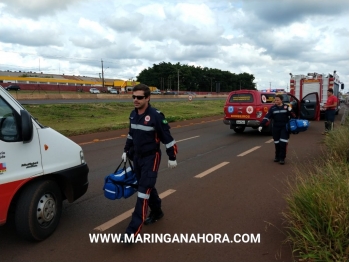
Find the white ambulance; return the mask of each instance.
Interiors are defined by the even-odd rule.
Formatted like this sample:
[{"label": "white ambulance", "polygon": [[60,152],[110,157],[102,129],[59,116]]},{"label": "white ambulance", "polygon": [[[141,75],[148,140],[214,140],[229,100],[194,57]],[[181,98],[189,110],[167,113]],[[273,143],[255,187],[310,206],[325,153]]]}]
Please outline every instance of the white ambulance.
[{"label": "white ambulance", "polygon": [[62,201],[66,199],[71,203],[80,197],[88,190],[88,175],[89,169],[85,161],[83,152],[81,147],[66,137],[54,130],[41,124],[30,115],[14,97],[0,85],[0,225],[5,224],[7,220],[14,219],[17,232],[26,239],[40,241],[51,235],[58,225],[62,211]]}]

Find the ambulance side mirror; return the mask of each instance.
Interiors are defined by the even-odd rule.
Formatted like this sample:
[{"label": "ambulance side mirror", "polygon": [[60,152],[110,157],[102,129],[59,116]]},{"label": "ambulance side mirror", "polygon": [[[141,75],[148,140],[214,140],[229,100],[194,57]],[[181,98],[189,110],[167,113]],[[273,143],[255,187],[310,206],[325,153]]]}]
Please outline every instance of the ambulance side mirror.
[{"label": "ambulance side mirror", "polygon": [[344,88],[344,83],[342,83],[341,86],[341,90],[345,89]]},{"label": "ambulance side mirror", "polygon": [[28,143],[32,140],[33,134],[33,125],[31,117],[29,113],[25,110],[20,110],[21,119],[21,123],[22,135],[23,143]]}]

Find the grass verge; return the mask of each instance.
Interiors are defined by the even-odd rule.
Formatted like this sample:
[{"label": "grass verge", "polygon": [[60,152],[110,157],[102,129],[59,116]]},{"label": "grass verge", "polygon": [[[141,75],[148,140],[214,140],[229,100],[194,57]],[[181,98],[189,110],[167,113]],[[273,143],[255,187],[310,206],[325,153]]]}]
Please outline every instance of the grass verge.
[{"label": "grass verge", "polygon": [[321,159],[305,167],[297,167],[295,181],[289,182],[289,192],[285,198],[289,208],[283,214],[286,224],[288,234],[287,241],[292,243],[294,252],[301,259],[298,261],[349,261],[349,167],[348,162],[349,126],[345,125],[337,128],[328,135],[325,139],[326,151]]},{"label": "grass verge", "polygon": [[[128,127],[129,120],[128,119],[130,113],[134,108],[133,103],[117,102],[112,102],[108,103],[97,103],[75,104],[54,104],[32,105],[25,105],[25,107],[41,124],[52,128],[66,136],[70,136],[90,133],[120,129]],[[224,100],[206,100],[202,101],[195,101],[157,102],[152,102],[151,105],[164,113],[168,122],[172,122],[190,119],[199,118],[223,114]]]}]

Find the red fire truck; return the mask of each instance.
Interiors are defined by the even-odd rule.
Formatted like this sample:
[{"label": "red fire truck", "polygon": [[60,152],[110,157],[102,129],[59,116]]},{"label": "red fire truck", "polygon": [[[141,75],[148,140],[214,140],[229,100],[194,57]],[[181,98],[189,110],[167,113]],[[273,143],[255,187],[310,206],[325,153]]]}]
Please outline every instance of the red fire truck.
[{"label": "red fire truck", "polygon": [[[327,74],[329,75],[314,73],[309,73],[306,75],[294,75],[290,73],[291,78],[290,81],[290,93],[299,99],[310,93],[314,93],[315,92],[319,94],[320,106],[327,102],[327,89],[333,89],[333,93],[338,99],[340,101],[339,97],[340,95],[339,91],[344,89],[344,84],[340,81],[339,77],[334,70],[333,74]],[[337,115],[340,109],[340,103],[338,103],[336,113]],[[324,115],[324,109],[320,109],[320,113]]]}]

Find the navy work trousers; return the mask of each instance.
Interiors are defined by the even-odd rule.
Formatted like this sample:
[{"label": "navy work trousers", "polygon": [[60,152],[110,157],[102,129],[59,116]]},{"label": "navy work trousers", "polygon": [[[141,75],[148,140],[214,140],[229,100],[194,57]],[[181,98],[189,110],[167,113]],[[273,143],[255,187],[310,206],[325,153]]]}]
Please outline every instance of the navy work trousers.
[{"label": "navy work trousers", "polygon": [[275,158],[282,160],[283,160],[286,158],[286,154],[289,137],[289,133],[286,129],[286,124],[282,125],[283,124],[277,125],[274,124],[272,131],[273,138],[275,146]]},{"label": "navy work trousers", "polygon": [[161,160],[161,153],[160,151],[154,154],[145,157],[141,157],[136,155],[135,154],[133,163],[134,165],[134,170],[136,174],[138,183],[138,193],[137,200],[130,224],[126,230],[126,233],[136,235],[140,232],[144,222],[147,216],[148,208],[148,204],[151,210],[156,210],[161,208],[161,200],[155,187],[159,165]]},{"label": "navy work trousers", "polygon": [[335,115],[336,111],[335,109],[327,109],[325,112],[325,131],[329,131],[333,129],[335,119]]}]

